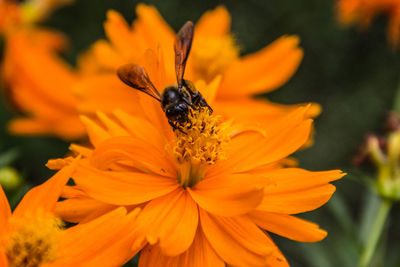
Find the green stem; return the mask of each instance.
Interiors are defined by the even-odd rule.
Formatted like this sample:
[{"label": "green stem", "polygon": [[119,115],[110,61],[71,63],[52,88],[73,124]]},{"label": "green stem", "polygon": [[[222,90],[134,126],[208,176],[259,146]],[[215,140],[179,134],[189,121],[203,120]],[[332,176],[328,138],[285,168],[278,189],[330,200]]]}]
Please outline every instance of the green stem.
[{"label": "green stem", "polygon": [[359,264],[359,267],[365,267],[369,266],[371,260],[376,248],[377,243],[381,235],[383,229],[392,204],[390,201],[381,199],[381,201],[377,215],[372,225],[371,229],[370,234],[367,240],[363,251],[362,252]]}]

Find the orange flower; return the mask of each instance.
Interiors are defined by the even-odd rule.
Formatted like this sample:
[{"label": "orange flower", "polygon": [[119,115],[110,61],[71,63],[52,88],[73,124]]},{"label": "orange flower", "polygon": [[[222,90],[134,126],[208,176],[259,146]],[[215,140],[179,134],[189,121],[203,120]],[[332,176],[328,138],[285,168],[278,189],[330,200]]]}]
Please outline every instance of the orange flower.
[{"label": "orange flower", "polygon": [[[291,215],[316,209],[328,201],[336,187],[328,183],[345,175],[339,170],[320,172],[312,172],[295,168],[282,168],[281,161],[302,146],[308,139],[312,122],[306,115],[308,107],[299,108],[267,125],[262,130],[232,123],[210,114],[207,109],[192,111],[187,124],[182,127],[183,132],[176,130],[174,135],[158,103],[143,93],[138,96],[139,109],[145,112],[144,117],[137,117],[120,110],[108,115],[98,112],[98,122],[85,117],[81,118],[86,127],[93,149],[72,144],[71,150],[83,155],[72,177],[76,186],[66,188],[63,197],[68,198],[57,206],[59,216],[74,222],[89,221],[113,207],[121,206],[131,209],[140,206],[142,210],[134,227],[143,237],[132,241],[135,246],[144,246],[140,256],[139,266],[222,266],[226,264],[237,266],[284,266],[288,263],[265,230],[302,242],[315,242],[324,238],[327,233],[314,224]],[[147,64],[146,69],[151,77],[166,77],[160,64]],[[54,169],[69,164],[70,159],[49,161],[48,166]],[[152,81],[157,84],[165,82],[161,78]],[[213,106],[214,98],[209,98],[209,104]],[[204,88],[207,93],[212,88]]]},{"label": "orange flower", "polygon": [[[245,121],[252,121],[262,124],[267,124],[272,120],[293,110],[294,106],[285,106],[271,103],[265,100],[255,100],[252,95],[274,90],[286,82],[297,69],[303,55],[302,49],[298,45],[300,39],[296,36],[283,36],[270,45],[255,53],[239,58],[239,50],[230,31],[230,15],[224,7],[220,6],[214,10],[206,12],[200,19],[196,25],[193,43],[186,70],[185,78],[195,82],[201,87],[205,88],[207,84],[214,82],[213,91],[207,92],[200,90],[202,94],[213,98],[216,94],[216,100],[213,107],[217,114],[221,114],[228,118],[234,118]],[[100,40],[93,45],[92,49],[82,56],[80,63],[84,78],[77,83],[76,91],[83,100],[79,107],[80,111],[87,114],[93,114],[97,109],[108,113],[117,107],[134,114],[138,114],[137,101],[137,92],[121,84],[115,75],[116,69],[123,64],[129,63],[144,64],[145,58],[149,58],[149,51],[157,51],[157,55],[164,59],[160,63],[165,70],[165,84],[159,85],[158,90],[175,83],[173,44],[175,39],[175,34],[154,7],[141,4],[137,6],[137,18],[130,27],[120,14],[114,11],[109,11],[104,26],[108,40]],[[308,112],[311,117],[319,114],[319,106],[314,104]]]},{"label": "orange flower", "polygon": [[354,24],[358,24],[360,27],[365,28],[369,27],[375,17],[381,14],[385,14],[389,17],[388,36],[389,42],[395,47],[399,45],[400,41],[400,2],[397,0],[340,0],[338,3],[338,14],[340,22],[345,25]]},{"label": "orange flower", "polygon": [[7,31],[15,27],[19,27],[23,25],[27,26],[27,25],[42,21],[55,9],[61,6],[71,3],[74,0],[28,0],[21,3],[17,3],[20,1],[6,0],[2,0],[0,3],[0,32]]},{"label": "orange flower", "polygon": [[61,220],[54,216],[54,208],[64,186],[74,170],[76,161],[70,166],[64,168],[46,182],[28,192],[12,214],[6,196],[0,186],[0,266],[71,266],[75,265],[110,266],[124,263],[137,252],[127,245],[126,240],[130,240],[132,236],[127,239],[126,232],[130,229],[138,214],[138,210],[127,214],[125,208],[119,208],[86,224],[79,225],[63,230]]},{"label": "orange flower", "polygon": [[74,139],[83,135],[85,131],[78,118],[78,113],[76,109],[78,102],[70,89],[77,78],[73,70],[57,56],[56,52],[66,47],[66,40],[63,35],[37,27],[33,24],[32,17],[26,17],[36,10],[36,19],[42,18],[39,14],[43,15],[49,11],[49,1],[28,1],[18,6],[7,1],[0,4],[0,17],[3,12],[8,15],[0,20],[0,31],[3,35],[5,40],[5,48],[1,71],[2,82],[8,98],[12,105],[28,116],[15,119],[9,125],[10,131],[15,134],[44,135],[56,135],[66,139]]}]

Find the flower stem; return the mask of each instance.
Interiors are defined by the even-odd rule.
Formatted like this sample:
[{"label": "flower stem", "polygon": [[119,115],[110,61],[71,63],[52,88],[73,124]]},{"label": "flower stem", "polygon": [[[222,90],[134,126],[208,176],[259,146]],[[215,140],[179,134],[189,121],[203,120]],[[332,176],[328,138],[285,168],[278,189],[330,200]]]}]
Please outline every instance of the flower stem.
[{"label": "flower stem", "polygon": [[363,251],[362,252],[359,264],[359,267],[365,267],[369,266],[370,262],[375,251],[377,243],[380,237],[386,221],[390,209],[392,205],[392,202],[388,200],[380,199],[381,203],[380,204],[379,209],[371,228],[370,234],[367,240]]}]

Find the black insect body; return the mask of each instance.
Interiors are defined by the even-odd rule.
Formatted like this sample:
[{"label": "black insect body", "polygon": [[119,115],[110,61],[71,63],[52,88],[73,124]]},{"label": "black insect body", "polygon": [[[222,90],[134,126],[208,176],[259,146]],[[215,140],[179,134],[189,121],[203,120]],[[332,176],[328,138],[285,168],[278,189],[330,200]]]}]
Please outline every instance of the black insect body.
[{"label": "black insect body", "polygon": [[179,126],[181,126],[188,122],[188,119],[191,109],[196,110],[203,108],[207,108],[212,114],[212,109],[198,90],[197,91],[192,82],[183,79],[187,59],[190,51],[193,38],[193,23],[189,21],[179,30],[175,45],[175,69],[177,77],[177,84],[169,86],[165,89],[161,95],[152,83],[146,71],[141,66],[132,64],[125,65],[119,68],[117,72],[120,79],[126,84],[133,88],[141,91],[160,101],[162,109],[165,113],[170,125],[172,126],[174,130],[177,129],[183,132]]}]

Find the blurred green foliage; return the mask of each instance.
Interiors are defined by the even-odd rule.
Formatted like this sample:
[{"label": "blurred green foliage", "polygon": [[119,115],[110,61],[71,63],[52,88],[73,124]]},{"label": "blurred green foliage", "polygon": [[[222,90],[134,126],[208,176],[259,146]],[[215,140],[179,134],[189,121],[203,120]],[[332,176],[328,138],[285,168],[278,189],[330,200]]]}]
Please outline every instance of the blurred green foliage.
[{"label": "blurred green foliage", "polygon": [[[173,28],[177,29],[187,20],[195,21],[207,10],[224,3],[232,15],[232,30],[244,54],[256,51],[284,34],[295,34],[300,36],[305,53],[304,59],[297,73],[288,83],[278,90],[267,95],[274,102],[289,104],[308,102],[316,102],[322,104],[323,112],[315,122],[316,132],[314,145],[309,149],[299,152],[296,156],[300,161],[300,166],[311,170],[342,169],[350,174],[335,184],[338,189],[330,203],[319,210],[305,216],[321,225],[329,234],[325,240],[316,244],[302,244],[274,236],[283,252],[293,266],[355,266],[360,248],[358,233],[360,218],[371,215],[371,210],[363,210],[364,203],[374,201],[374,198],[360,181],[364,173],[353,169],[350,163],[367,132],[381,131],[386,112],[390,109],[400,78],[400,52],[391,51],[386,41],[386,18],[380,17],[365,33],[353,28],[342,28],[338,26],[335,16],[335,1],[306,0],[296,1],[287,0],[275,1],[240,0],[222,1],[203,0],[199,1],[168,0],[143,1],[155,5]],[[135,6],[138,1],[122,0],[103,0],[91,1],[77,0],[75,4],[63,8],[54,13],[45,25],[67,33],[71,41],[70,48],[64,56],[71,64],[75,64],[78,53],[88,48],[93,41],[104,36],[102,25],[105,19],[106,10],[112,8],[122,13],[129,22],[135,18]],[[62,157],[67,151],[68,143],[51,138],[34,138],[10,136],[3,126],[0,135],[0,150],[4,151],[11,148],[17,148],[20,156],[12,165],[25,175],[28,183],[37,184],[49,177],[51,173],[44,165],[49,158]],[[385,266],[399,266],[400,261],[398,253],[400,246],[400,214],[398,206],[394,206],[386,233],[388,242],[385,252],[382,246],[375,260],[380,267],[380,259],[385,258]],[[4,102],[0,108],[0,125],[5,126],[7,121],[13,116]]]}]

